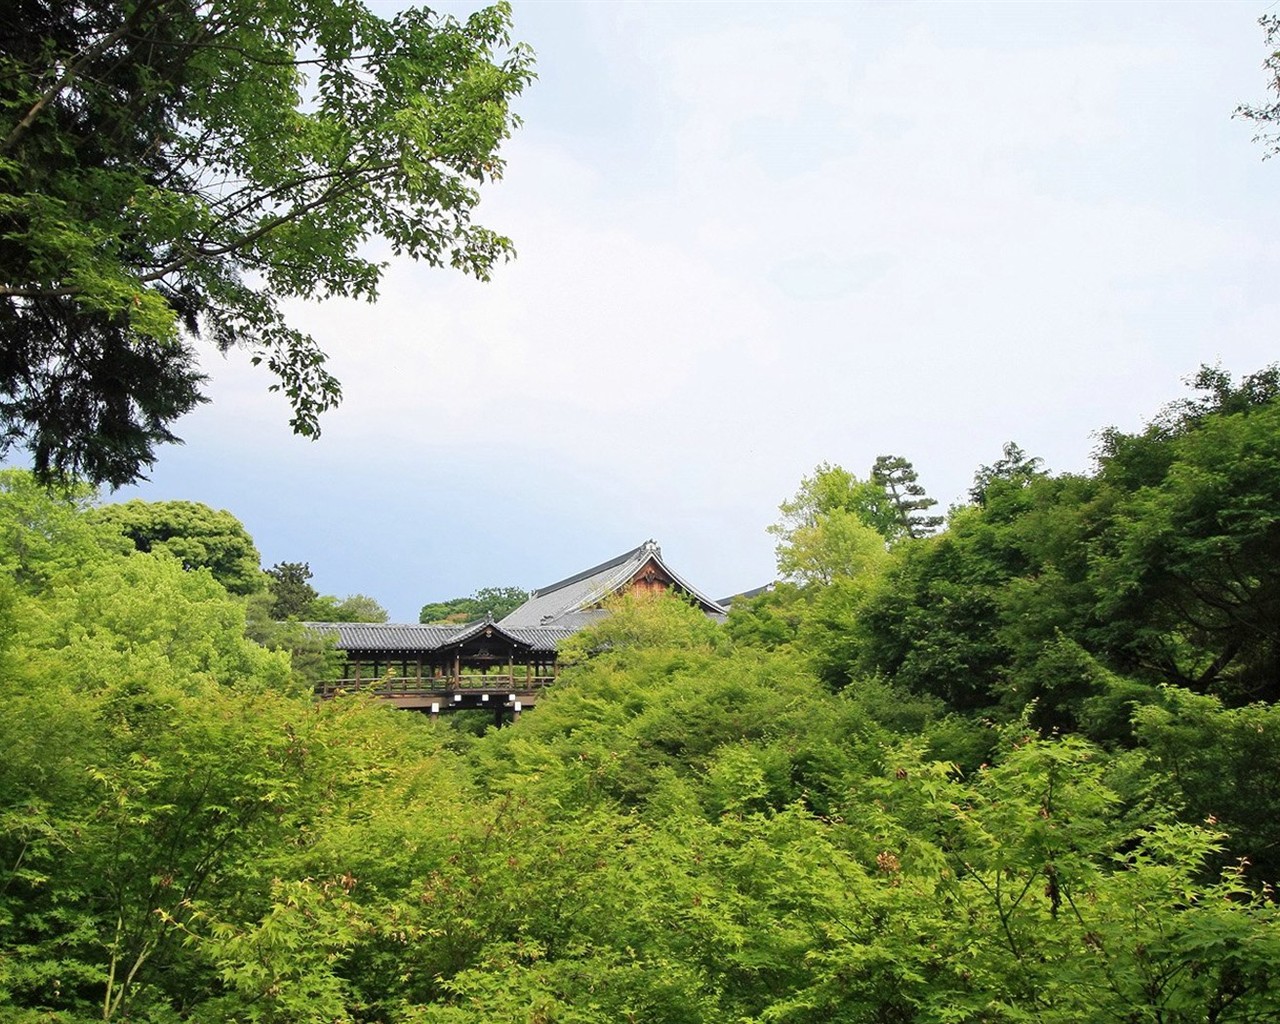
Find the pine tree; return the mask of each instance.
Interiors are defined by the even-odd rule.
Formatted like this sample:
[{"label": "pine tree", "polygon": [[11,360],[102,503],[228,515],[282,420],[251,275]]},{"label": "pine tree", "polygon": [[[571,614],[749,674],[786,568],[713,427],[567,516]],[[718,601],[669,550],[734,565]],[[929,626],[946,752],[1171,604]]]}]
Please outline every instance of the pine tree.
[{"label": "pine tree", "polygon": [[268,589],[273,598],[272,617],[281,622],[291,617],[298,618],[305,617],[319,593],[307,582],[313,577],[309,563],[281,562],[266,570],[269,577]]},{"label": "pine tree", "polygon": [[910,461],[900,456],[882,455],[877,457],[871,471],[872,480],[883,488],[889,499],[896,508],[903,533],[912,538],[921,538],[932,534],[944,521],[943,516],[923,514],[929,509],[936,505],[937,501],[927,496]]}]

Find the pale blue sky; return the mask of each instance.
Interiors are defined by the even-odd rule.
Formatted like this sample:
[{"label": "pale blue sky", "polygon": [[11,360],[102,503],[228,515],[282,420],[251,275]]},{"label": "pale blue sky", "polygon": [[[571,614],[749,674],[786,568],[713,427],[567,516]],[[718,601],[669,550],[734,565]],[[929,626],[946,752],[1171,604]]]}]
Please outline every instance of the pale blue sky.
[{"label": "pale blue sky", "polygon": [[773,572],[768,525],[802,476],[824,459],[864,474],[878,453],[904,454],[943,505],[963,497],[975,469],[1013,438],[1057,471],[1085,470],[1098,428],[1138,428],[1203,361],[1246,373],[1278,358],[1280,162],[1266,162],[1234,106],[1266,99],[1261,4],[515,4],[516,35],[537,50],[539,78],[519,106],[527,123],[507,148],[508,176],[482,203],[479,221],[513,236],[521,255],[486,285],[413,265],[390,268],[379,304],[297,305],[295,316],[328,350],[347,397],[315,444],[288,435],[286,408],[242,355],[208,357],[213,402],[180,423],[186,447],[165,449],[149,484],[117,495],[199,500],[237,513],[255,536],[265,561],[309,561],[322,592],[367,593],[410,622],[421,604],[494,585],[540,586],[655,537],[676,569],[715,597],[766,582]]}]

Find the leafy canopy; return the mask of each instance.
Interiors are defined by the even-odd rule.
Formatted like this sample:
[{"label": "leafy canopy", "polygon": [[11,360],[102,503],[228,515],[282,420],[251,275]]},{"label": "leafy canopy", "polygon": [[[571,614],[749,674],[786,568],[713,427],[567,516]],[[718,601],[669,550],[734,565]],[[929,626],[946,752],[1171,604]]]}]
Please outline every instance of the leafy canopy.
[{"label": "leafy canopy", "polygon": [[322,595],[313,600],[307,612],[309,618],[314,621],[341,622],[374,622],[385,623],[388,619],[388,612],[374,598],[363,594],[353,594],[341,599],[331,595]]},{"label": "leafy canopy", "polygon": [[[245,614],[268,595],[229,596],[207,570],[188,571],[167,551],[142,552],[86,512],[87,494],[56,496],[18,473],[0,475],[0,566],[0,643],[0,1019],[12,1022],[476,1024],[509,1021],[829,1024],[834,1021],[1075,1024],[1080,1021],[1257,1022],[1280,1016],[1280,917],[1274,896],[1280,722],[1273,707],[1231,708],[1171,687],[1135,711],[1137,748],[1111,753],[1079,736],[1038,736],[1025,714],[1001,728],[970,721],[967,738],[934,704],[863,677],[833,695],[791,650],[760,651],[671,595],[632,595],[588,634],[590,648],[515,726],[472,737],[357,696],[319,701],[295,683],[299,666],[247,639]],[[971,563],[970,583],[999,581],[981,567],[1016,562],[1011,533],[1041,539],[1055,486],[1079,498],[1078,481],[1038,478],[1024,488],[992,487],[987,506],[952,518],[964,541],[919,576],[941,584],[945,568]],[[823,596],[890,577],[866,574],[803,590],[824,617]],[[947,548],[946,536],[897,544],[888,558],[914,560]],[[952,761],[965,744],[983,751],[962,773]]]},{"label": "leafy canopy", "polygon": [[[308,562],[280,562],[265,571],[267,598],[262,609],[266,619],[279,623],[289,620],[336,622],[387,622],[389,613],[373,598],[362,594],[353,594],[341,599],[332,595],[320,595],[310,583],[312,573]],[[277,631],[268,629],[263,622],[255,622],[255,627],[266,630],[258,639],[267,643],[267,634],[274,635]],[[305,635],[288,630],[291,639],[305,639]]]},{"label": "leafy canopy", "polygon": [[250,535],[242,523],[228,510],[216,510],[199,502],[183,501],[147,502],[134,498],[127,502],[100,506],[92,512],[91,520],[115,527],[141,551],[166,550],[189,569],[208,568],[217,580],[231,593],[248,594],[263,590],[264,578],[260,568],[260,556]]},{"label": "leafy canopy", "polygon": [[903,537],[918,538],[930,535],[943,523],[944,517],[925,513],[937,504],[936,499],[928,497],[911,462],[901,456],[883,455],[877,457],[871,471],[871,480],[881,487],[897,515],[897,529]]},{"label": "leafy canopy", "polygon": [[309,563],[293,562],[280,562],[265,571],[268,577],[268,591],[272,598],[271,613],[273,619],[306,618],[313,603],[320,595],[308,581],[313,577]]},{"label": "leafy canopy", "polygon": [[431,602],[422,607],[419,619],[420,623],[451,623],[470,622],[489,616],[496,620],[500,619],[528,600],[529,591],[513,586],[479,588],[469,597],[461,597],[439,602]]},{"label": "leafy canopy", "polygon": [[927,496],[910,461],[898,456],[879,455],[865,481],[841,467],[824,462],[802,480],[795,496],[780,503],[781,520],[767,529],[778,538],[776,551],[779,574],[785,579],[803,585],[826,585],[837,579],[873,570],[883,561],[886,545],[929,535],[942,523],[942,517],[923,514],[937,502]]},{"label": "leafy canopy", "polygon": [[[1016,445],[1006,445],[999,461],[978,470],[970,506],[952,511],[945,533],[899,541],[872,571],[841,555],[840,546],[807,543],[838,531],[843,513],[835,508],[791,529],[788,546],[779,545],[779,565],[806,585],[802,594],[784,590],[734,612],[733,635],[768,647],[795,646],[830,685],[839,687],[877,677],[966,714],[982,713],[1006,720],[1034,701],[1033,724],[1043,728],[1080,729],[1105,742],[1133,743],[1130,721],[1134,701],[1152,701],[1161,683],[1215,695],[1229,706],[1280,696],[1280,409],[1280,371],[1268,366],[1237,381],[1219,367],[1203,367],[1188,380],[1193,395],[1164,407],[1140,432],[1103,431],[1093,474],[1052,476]],[[807,482],[801,495],[822,493]]]},{"label": "leafy canopy", "polygon": [[204,398],[194,343],[199,336],[222,350],[241,345],[272,372],[292,407],[294,431],[315,437],[320,414],[339,400],[339,387],[314,339],[287,325],[281,301],[334,295],[374,299],[383,265],[370,258],[366,243],[380,237],[393,253],[461,269],[482,279],[512,251],[509,240],[471,221],[480,185],[502,175],[498,148],[518,122],[509,104],[532,78],[530,51],[509,41],[510,11],[501,3],[463,19],[412,8],[387,21],[354,0],[95,0],[78,5],[12,0],[0,60],[0,450],[29,448],[40,475],[76,475],[115,486],[137,479],[155,459],[155,444],[176,440],[169,427]]}]

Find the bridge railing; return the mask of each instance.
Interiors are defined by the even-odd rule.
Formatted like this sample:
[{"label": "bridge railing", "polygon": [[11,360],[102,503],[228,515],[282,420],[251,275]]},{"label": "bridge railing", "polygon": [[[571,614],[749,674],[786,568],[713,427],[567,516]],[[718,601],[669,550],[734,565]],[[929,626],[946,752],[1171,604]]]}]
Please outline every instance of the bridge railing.
[{"label": "bridge railing", "polygon": [[446,695],[458,692],[525,692],[546,687],[556,681],[554,676],[532,676],[526,673],[506,674],[493,673],[483,674],[464,674],[457,676],[425,677],[407,677],[389,676],[373,679],[349,677],[317,684],[315,691],[319,697],[332,697],[341,692],[371,692],[381,696],[413,696]]}]

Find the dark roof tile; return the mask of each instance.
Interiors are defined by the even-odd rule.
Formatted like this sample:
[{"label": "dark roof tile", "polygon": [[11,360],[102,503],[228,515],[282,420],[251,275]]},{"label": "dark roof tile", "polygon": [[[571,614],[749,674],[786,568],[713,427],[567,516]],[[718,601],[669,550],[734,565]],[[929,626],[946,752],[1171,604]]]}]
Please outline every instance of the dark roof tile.
[{"label": "dark roof tile", "polygon": [[710,614],[722,616],[726,611],[721,605],[693,588],[663,561],[660,547],[650,540],[625,553],[532,593],[529,600],[499,621],[505,627],[529,627],[550,626],[580,628],[590,623],[586,617],[600,601],[621,589],[652,558],[681,589],[697,600]]}]

